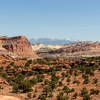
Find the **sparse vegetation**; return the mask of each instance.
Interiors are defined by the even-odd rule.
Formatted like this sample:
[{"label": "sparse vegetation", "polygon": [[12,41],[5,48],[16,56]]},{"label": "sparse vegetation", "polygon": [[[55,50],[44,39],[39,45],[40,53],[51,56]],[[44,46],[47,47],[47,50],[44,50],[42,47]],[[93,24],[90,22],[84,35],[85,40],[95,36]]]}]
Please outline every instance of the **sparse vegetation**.
[{"label": "sparse vegetation", "polygon": [[[57,98],[57,100],[68,100],[73,99],[77,100],[77,98],[81,98],[84,100],[91,100],[91,97],[92,99],[94,95],[98,95],[99,96],[100,89],[99,86],[100,78],[99,80],[100,74],[100,70],[99,72],[100,67],[99,64],[100,58],[90,58],[82,60],[75,60],[69,59],[71,60],[66,59],[62,58],[64,59],[57,58],[59,59],[49,59],[45,58],[43,59],[35,59],[33,60],[21,59],[13,61],[9,61],[7,65],[5,66],[5,63],[1,63],[0,72],[0,77],[4,79],[5,80],[3,84],[7,82],[9,87],[9,89],[11,85],[12,91],[12,93],[17,93],[19,96],[21,92],[22,93],[26,95],[25,98],[32,99],[46,100],[47,99]],[[0,89],[5,89],[0,83]],[[66,63],[69,64],[70,67],[68,67],[67,68]],[[19,61],[22,62],[24,63],[19,63]],[[3,65],[4,66],[6,67],[4,69]],[[87,86],[86,87],[86,88],[83,87]]]}]

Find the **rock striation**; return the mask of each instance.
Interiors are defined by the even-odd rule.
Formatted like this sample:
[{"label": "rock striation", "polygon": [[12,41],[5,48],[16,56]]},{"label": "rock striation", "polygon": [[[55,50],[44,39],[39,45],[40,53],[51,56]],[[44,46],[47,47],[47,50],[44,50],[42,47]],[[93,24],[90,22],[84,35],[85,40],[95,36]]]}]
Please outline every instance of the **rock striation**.
[{"label": "rock striation", "polygon": [[16,57],[26,57],[31,58],[35,57],[35,55],[32,50],[32,48],[28,40],[25,36],[20,36],[12,37],[0,36],[0,54],[3,54],[12,55]]},{"label": "rock striation", "polygon": [[81,57],[79,58],[84,57],[91,57],[100,56],[100,42],[85,41],[82,42],[81,42],[70,44],[66,44],[61,47],[61,48],[49,50],[51,49],[48,50],[45,50],[45,52],[41,52],[41,50],[39,51],[38,49],[37,53],[39,56],[44,57]]}]

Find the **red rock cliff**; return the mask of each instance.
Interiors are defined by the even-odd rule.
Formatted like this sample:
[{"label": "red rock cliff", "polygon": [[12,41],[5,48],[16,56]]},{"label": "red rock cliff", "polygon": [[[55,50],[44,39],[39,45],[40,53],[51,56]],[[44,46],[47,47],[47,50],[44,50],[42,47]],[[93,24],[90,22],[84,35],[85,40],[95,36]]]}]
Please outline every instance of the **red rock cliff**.
[{"label": "red rock cliff", "polygon": [[35,55],[32,50],[32,48],[28,40],[25,36],[17,36],[15,37],[0,37],[0,48],[2,48],[1,51],[4,52],[4,51],[9,54],[14,54],[14,56],[23,57],[27,57],[31,58],[35,56]]}]

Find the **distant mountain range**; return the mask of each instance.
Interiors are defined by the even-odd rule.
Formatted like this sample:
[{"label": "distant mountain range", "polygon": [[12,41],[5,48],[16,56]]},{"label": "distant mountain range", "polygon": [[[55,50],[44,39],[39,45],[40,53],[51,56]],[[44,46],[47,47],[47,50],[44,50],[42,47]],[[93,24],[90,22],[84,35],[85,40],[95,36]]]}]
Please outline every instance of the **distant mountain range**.
[{"label": "distant mountain range", "polygon": [[44,38],[40,38],[38,39],[31,39],[30,42],[32,44],[36,44],[40,43],[43,44],[50,45],[63,44],[67,44],[80,42],[75,40],[61,39],[56,39]]}]

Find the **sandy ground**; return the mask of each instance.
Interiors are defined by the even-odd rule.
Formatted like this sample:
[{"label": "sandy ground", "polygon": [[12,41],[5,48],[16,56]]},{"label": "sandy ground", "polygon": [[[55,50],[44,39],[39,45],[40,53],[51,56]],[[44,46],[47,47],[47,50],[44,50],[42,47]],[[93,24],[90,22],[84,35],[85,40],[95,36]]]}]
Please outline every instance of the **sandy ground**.
[{"label": "sandy ground", "polygon": [[16,97],[10,96],[6,96],[0,95],[0,100],[22,100]]}]

